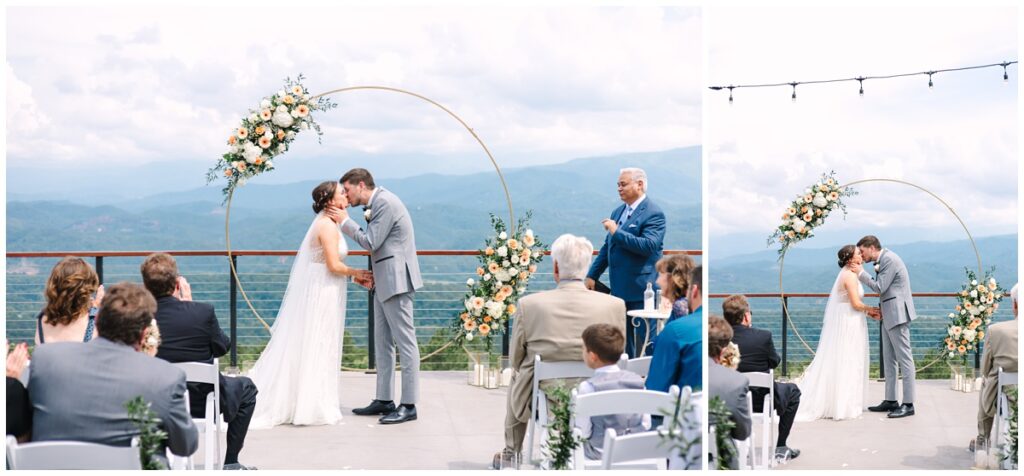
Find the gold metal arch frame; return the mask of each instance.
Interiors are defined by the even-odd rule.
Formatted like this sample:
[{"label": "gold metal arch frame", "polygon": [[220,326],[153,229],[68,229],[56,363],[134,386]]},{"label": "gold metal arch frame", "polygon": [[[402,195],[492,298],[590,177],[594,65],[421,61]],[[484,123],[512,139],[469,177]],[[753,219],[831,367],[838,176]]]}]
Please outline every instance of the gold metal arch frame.
[{"label": "gold metal arch frame", "polygon": [[[927,189],[918,185],[903,180],[882,178],[870,178],[852,182],[841,187],[841,189],[864,183],[893,183],[900,184],[912,187],[924,192],[933,197],[945,207],[956,219],[964,230],[976,256],[979,274],[983,272],[981,257],[975,242],[969,230],[964,222],[951,206],[939,196]],[[780,256],[779,279],[779,291],[785,315],[789,315],[785,292],[783,286],[783,276],[785,255],[789,248],[785,248]],[[788,318],[790,328],[801,342],[804,347],[814,356],[817,353],[809,345],[799,332],[792,320]],[[916,370],[921,372],[942,359],[941,355],[937,358]]]},{"label": "gold metal arch frame", "polygon": [[[364,90],[394,92],[420,99],[440,109],[453,118],[467,130],[481,147],[493,166],[503,187],[509,215],[509,226],[512,231],[516,231],[517,224],[514,218],[513,206],[508,187],[502,172],[497,162],[484,142],[470,126],[460,117],[447,107],[425,96],[406,90],[392,87],[368,85],[340,88],[321,93],[311,97],[310,101],[326,96],[339,93]],[[225,232],[228,259],[232,275],[241,295],[257,320],[271,333],[271,328],[255,308],[245,291],[234,264],[230,235],[230,217],[231,205],[235,188],[229,191],[226,203]],[[452,343],[450,342],[420,360],[424,360],[438,353]]]}]

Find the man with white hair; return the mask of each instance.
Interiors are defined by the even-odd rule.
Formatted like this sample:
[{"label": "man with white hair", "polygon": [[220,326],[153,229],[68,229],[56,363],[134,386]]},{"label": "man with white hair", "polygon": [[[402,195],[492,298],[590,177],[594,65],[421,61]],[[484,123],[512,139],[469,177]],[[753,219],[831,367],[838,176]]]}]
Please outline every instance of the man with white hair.
[{"label": "man with white hair", "polygon": [[[494,456],[493,464],[495,468],[501,467],[503,458],[507,465],[514,454],[521,453],[527,425],[532,413],[531,406],[535,356],[539,355],[544,362],[571,361],[582,361],[582,334],[587,327],[594,324],[609,324],[620,329],[624,328],[622,317],[627,310],[622,299],[588,290],[582,283],[593,256],[593,245],[585,238],[564,234],[554,241],[551,247],[557,289],[537,293],[520,298],[515,312],[512,317],[513,322],[510,348],[510,363],[513,373],[507,397],[507,410],[505,422],[505,449]],[[570,388],[578,384],[581,379],[558,379],[540,382],[540,388],[545,390],[561,384]],[[546,433],[546,429],[538,428],[539,432]]]},{"label": "man with white hair", "polygon": [[[1001,367],[1004,372],[1016,373],[1018,369],[1018,287],[1016,283],[1011,291],[1012,307],[1014,319],[1007,321],[991,324],[988,328],[985,338],[981,360],[981,370],[984,381],[980,392],[978,418],[978,439],[982,441],[991,441],[990,436],[996,409],[996,398],[998,391],[998,371]],[[971,450],[975,447],[972,441]]]},{"label": "man with white hair", "polygon": [[[607,232],[605,241],[587,274],[586,287],[594,290],[597,282],[606,269],[609,273],[610,289],[611,294],[625,301],[627,310],[643,309],[644,293],[649,283],[655,290],[657,277],[656,263],[662,256],[663,244],[666,227],[665,213],[647,196],[648,179],[645,172],[638,168],[624,168],[620,172],[617,186],[619,197],[623,202],[602,223]],[[645,349],[638,349],[651,323],[647,320],[638,320],[640,325],[634,325],[633,320],[624,315],[626,330],[626,353],[633,357],[644,354]]]}]

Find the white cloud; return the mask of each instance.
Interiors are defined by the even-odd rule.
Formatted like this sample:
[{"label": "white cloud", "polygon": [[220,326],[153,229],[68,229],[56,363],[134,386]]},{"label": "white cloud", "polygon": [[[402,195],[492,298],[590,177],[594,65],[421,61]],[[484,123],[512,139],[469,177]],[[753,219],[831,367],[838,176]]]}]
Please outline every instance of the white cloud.
[{"label": "white cloud", "polygon": [[[8,9],[8,79],[16,75],[36,100],[30,108],[16,103],[17,111],[46,111],[50,122],[15,132],[11,125],[31,122],[8,120],[8,164],[17,166],[35,163],[43,155],[59,163],[100,156],[109,164],[172,159],[212,161],[224,150],[224,141],[234,122],[263,96],[279,89],[283,77],[304,72],[314,93],[337,87],[371,84],[393,86],[421,93],[446,105],[465,119],[500,157],[561,156],[566,159],[580,156],[663,149],[700,143],[701,56],[700,18],[696,8],[444,8],[303,8],[300,17],[287,8],[122,8]],[[321,152],[352,150],[368,152],[469,153],[479,147],[458,125],[439,111],[409,98],[366,91],[334,96],[340,108],[318,118],[327,132]]]},{"label": "white cloud", "polygon": [[[845,182],[868,178],[896,178],[928,188],[950,203],[971,228],[1006,233],[1017,229],[1017,67],[1012,66],[1010,84],[1002,84],[1002,68],[935,75],[935,91],[928,92],[926,76],[864,83],[865,97],[858,97],[856,83],[798,86],[798,101],[791,104],[789,88],[738,89],[731,107],[726,92],[708,94],[709,222],[711,237],[754,232],[767,236],[780,220],[781,211],[795,193],[831,169]],[[706,9],[710,81],[714,84],[770,83],[897,73],[1002,62],[1017,59],[1017,11],[1008,8],[934,9]],[[850,206],[849,220],[831,219],[826,228],[837,230],[870,227],[957,228],[956,221],[941,204],[912,188],[870,183],[857,187],[863,193],[847,200]]]}]

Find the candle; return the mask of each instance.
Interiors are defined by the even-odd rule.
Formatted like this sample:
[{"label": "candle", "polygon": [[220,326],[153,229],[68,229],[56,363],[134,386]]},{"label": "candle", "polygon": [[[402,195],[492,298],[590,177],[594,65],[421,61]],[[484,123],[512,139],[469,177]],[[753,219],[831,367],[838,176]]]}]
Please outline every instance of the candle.
[{"label": "candle", "polygon": [[486,388],[492,389],[497,388],[498,384],[498,376],[496,371],[492,370],[492,371],[487,372],[487,383]]},{"label": "candle", "polygon": [[474,386],[481,386],[483,383],[483,366],[480,364],[474,364]]},{"label": "candle", "polygon": [[512,372],[512,368],[504,368],[501,373],[501,386],[509,386],[511,382]]}]

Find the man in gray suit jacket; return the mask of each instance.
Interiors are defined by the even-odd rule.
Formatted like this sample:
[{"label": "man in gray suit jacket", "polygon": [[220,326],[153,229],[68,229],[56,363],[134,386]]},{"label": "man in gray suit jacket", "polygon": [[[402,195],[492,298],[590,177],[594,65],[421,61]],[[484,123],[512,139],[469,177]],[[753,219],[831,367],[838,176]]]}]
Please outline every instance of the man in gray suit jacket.
[{"label": "man in gray suit jacket", "polygon": [[[869,235],[861,239],[857,244],[865,262],[875,262],[876,277],[872,278],[866,271],[862,270],[859,277],[860,281],[880,295],[880,315],[876,312],[868,313],[873,319],[882,319],[883,329],[881,333],[883,360],[886,375],[885,398],[881,404],[867,408],[874,412],[888,412],[888,418],[899,418],[914,415],[915,377],[916,370],[911,347],[910,322],[917,318],[913,301],[909,273],[900,257],[890,250],[882,248],[877,237]],[[899,405],[896,394],[897,370],[903,373],[903,404]]]},{"label": "man in gray suit jacket", "polygon": [[[730,434],[731,438],[726,441],[747,439],[751,434],[752,424],[751,409],[747,403],[747,395],[749,391],[749,379],[735,370],[726,367],[720,364],[722,353],[732,340],[733,336],[733,330],[730,324],[719,316],[710,316],[708,323],[708,388],[709,398],[720,398],[729,409],[735,425]],[[738,459],[736,451],[733,447],[733,457],[729,464],[730,469],[738,469]],[[719,448],[719,455],[723,454],[723,449]],[[708,423],[714,426],[714,420]],[[717,465],[713,460],[710,465]]]},{"label": "man in gray suit jacket", "polygon": [[[340,180],[351,206],[363,206],[368,229],[363,230],[343,211],[329,210],[328,214],[341,224],[342,232],[370,252],[373,275],[375,328],[374,336],[377,377],[376,397],[369,406],[352,410],[359,415],[385,415],[378,420],[383,424],[403,423],[417,418],[415,404],[418,397],[418,378],[420,355],[414,327],[413,306],[415,291],[423,286],[419,268],[412,221],[407,209],[397,196],[385,189],[376,187],[372,176],[368,170],[357,168],[347,172]],[[402,383],[401,405],[396,409],[393,401],[395,345],[401,357]]]},{"label": "man in gray suit jacket", "polygon": [[[156,310],[156,301],[140,284],[120,283],[106,290],[96,322],[97,338],[87,343],[60,343],[39,345],[33,354],[29,390],[34,412],[32,441],[56,441],[65,440],[89,442],[118,446],[129,446],[132,438],[139,436],[139,431],[129,418],[124,403],[138,396],[142,396],[162,423],[162,428],[168,433],[167,446],[173,454],[184,456],[194,454],[198,445],[198,434],[185,405],[186,385],[185,373],[168,362],[140,352],[145,330],[153,321]],[[156,454],[166,466],[163,451]]]}]

